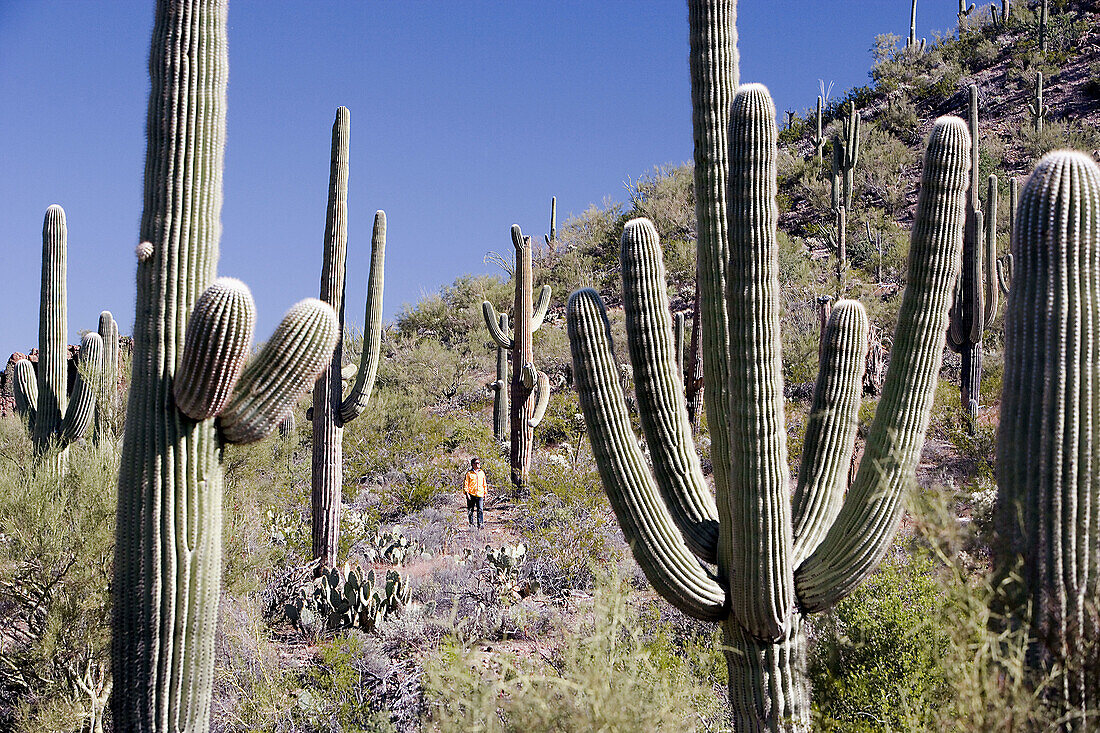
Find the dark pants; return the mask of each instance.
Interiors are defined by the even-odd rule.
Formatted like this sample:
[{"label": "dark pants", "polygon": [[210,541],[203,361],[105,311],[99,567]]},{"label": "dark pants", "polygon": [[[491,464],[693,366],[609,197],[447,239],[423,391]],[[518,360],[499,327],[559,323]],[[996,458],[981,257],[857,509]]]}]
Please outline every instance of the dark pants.
[{"label": "dark pants", "polygon": [[474,518],[476,508],[477,520],[477,524],[478,530],[482,528],[484,521],[483,509],[484,503],[484,497],[479,497],[467,494],[467,507],[469,524],[473,526],[475,522]]}]

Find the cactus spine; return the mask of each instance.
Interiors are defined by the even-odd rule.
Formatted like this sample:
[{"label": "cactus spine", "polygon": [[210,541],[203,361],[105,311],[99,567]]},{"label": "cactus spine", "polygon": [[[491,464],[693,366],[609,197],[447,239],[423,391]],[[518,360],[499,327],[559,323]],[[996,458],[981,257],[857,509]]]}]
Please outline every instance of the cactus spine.
[{"label": "cactus spine", "polygon": [[119,337],[118,326],[109,310],[100,313],[98,332],[103,342],[104,357],[100,383],[97,389],[95,412],[95,437],[97,441],[104,437],[113,439],[115,431],[119,397],[118,393],[119,373],[118,357],[119,353]]},{"label": "cactus spine", "polygon": [[[241,331],[251,319],[248,299],[229,293],[202,312],[194,307],[214,279],[220,233],[227,69],[225,0],[160,0],[157,5],[149,64],[151,80],[146,131],[145,199],[140,232],[133,370],[120,470],[113,590],[112,711],[116,730],[200,733],[208,728],[221,564],[222,434],[214,417],[189,416],[178,404],[210,405],[221,398],[216,386],[234,381],[225,374],[239,371],[242,359],[218,357],[210,338],[249,339]],[[290,311],[269,343],[284,351],[284,358],[268,362],[270,353],[260,353],[234,388],[229,407],[239,424],[257,424],[265,412],[275,421],[306,391],[334,346],[337,333],[335,314],[323,302],[305,300]],[[196,363],[195,349],[209,356],[202,378],[178,379],[182,363]]]},{"label": "cactus spine", "polygon": [[534,430],[542,420],[548,402],[550,389],[548,376],[534,367],[533,360],[533,333],[542,326],[549,304],[552,289],[547,284],[542,287],[537,305],[533,301],[532,293],[533,281],[532,257],[530,237],[523,236],[519,226],[514,224],[511,228],[512,243],[516,251],[514,280],[515,292],[512,335],[501,328],[502,322],[490,301],[483,301],[483,315],[490,334],[498,346],[510,350],[512,355],[512,366],[510,393],[510,447],[511,481],[514,486],[521,489],[526,487],[534,442]]},{"label": "cactus spine", "polygon": [[[384,254],[386,242],[386,216],[382,210],[375,215],[361,357],[354,384],[347,398],[342,397],[342,370],[343,348],[342,338],[337,342],[330,364],[314,387],[312,416],[313,430],[312,473],[312,553],[325,569],[335,566],[338,552],[342,480],[342,432],[344,424],[358,417],[368,405],[378,369],[381,338]],[[345,270],[347,251],[347,203],[350,139],[350,111],[345,107],[338,107],[332,130],[331,161],[322,271],[320,283],[320,299],[334,307],[342,333],[344,328]]]},{"label": "cactus spine", "polygon": [[985,326],[993,321],[997,312],[999,284],[996,275],[996,218],[998,183],[996,176],[991,174],[987,184],[987,204],[989,211],[983,211],[981,202],[978,163],[978,90],[976,85],[971,85],[969,91],[969,125],[972,142],[970,177],[961,273],[955,290],[955,296],[951,311],[947,342],[950,348],[961,355],[961,404],[968,418],[968,428],[972,433],[980,401],[982,342]]},{"label": "cactus spine", "polygon": [[[867,322],[863,306],[851,300],[837,303],[830,318],[794,501],[789,493],[780,357],[775,112],[766,88],[746,84],[733,99],[729,128],[728,210],[729,262],[725,291],[709,287],[701,293],[704,305],[717,298],[726,302],[729,336],[716,340],[717,323],[704,319],[705,342],[722,367],[705,371],[708,410],[726,425],[722,444],[712,440],[712,457],[726,466],[712,499],[698,467],[674,371],[664,269],[656,233],[649,220],[632,220],[623,231],[622,252],[627,335],[636,382],[639,411],[655,471],[651,476],[634,436],[618,382],[604,306],[591,288],[573,293],[566,311],[579,397],[602,480],[635,557],[658,592],[690,616],[723,622],[730,678],[730,698],[736,730],[805,730],[810,723],[802,614],[826,609],[852,591],[875,567],[888,548],[903,515],[902,498],[918,459],[934,391],[962,233],[969,141],[965,123],[955,117],[938,120],[929,140],[894,353],[861,468],[847,497],[843,489],[853,447],[866,348]],[[728,402],[719,401],[715,374],[726,373]],[[716,576],[697,561],[718,561]]]},{"label": "cactus spine", "polygon": [[70,400],[68,389],[67,308],[66,288],[67,232],[65,212],[59,205],[51,205],[46,212],[43,226],[41,284],[39,327],[39,362],[36,376],[29,360],[22,360],[18,365],[15,391],[17,404],[22,406],[21,413],[27,416],[35,452],[50,470],[61,471],[66,467],[68,446],[86,433],[95,409],[95,384],[86,380],[98,381],[102,368],[102,342],[98,334],[88,334],[82,340],[80,354],[81,369]]},{"label": "cactus spine", "polygon": [[1045,119],[1049,116],[1051,109],[1048,105],[1044,104],[1044,93],[1043,76],[1042,72],[1036,72],[1036,80],[1035,95],[1032,100],[1028,105],[1028,110],[1032,117],[1035,131],[1038,135],[1043,132]]},{"label": "cactus spine", "polygon": [[[495,439],[502,444],[508,440],[509,408],[508,392],[509,386],[509,366],[508,349],[498,343],[496,347],[497,356],[496,379],[490,386],[494,393],[493,425]],[[499,314],[499,326],[502,333],[508,333],[509,329],[507,314]]]},{"label": "cactus spine", "polygon": [[1017,279],[1008,298],[1005,329],[1005,369],[996,462],[998,491],[996,523],[999,539],[994,565],[999,578],[1010,580],[1007,599],[1013,619],[1030,624],[1030,647],[1027,662],[1037,684],[1050,680],[1046,692],[1060,717],[1061,730],[1091,731],[1090,717],[1096,709],[1100,680],[1095,654],[1100,638],[1096,612],[1100,539],[1096,519],[1100,511],[1100,473],[1095,426],[1099,420],[1096,325],[1100,311],[1100,170],[1087,154],[1059,150],[1044,157],[1024,187],[1012,242]]}]

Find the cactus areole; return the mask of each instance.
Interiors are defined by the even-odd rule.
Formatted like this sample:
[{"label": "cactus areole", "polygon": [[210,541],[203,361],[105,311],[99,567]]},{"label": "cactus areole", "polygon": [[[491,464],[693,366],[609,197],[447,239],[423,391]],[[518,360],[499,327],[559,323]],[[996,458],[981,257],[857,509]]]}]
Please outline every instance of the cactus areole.
[{"label": "cactus areole", "polygon": [[[722,622],[729,674],[729,693],[735,731],[809,730],[810,698],[805,666],[804,614],[827,609],[853,591],[884,557],[901,522],[905,489],[912,481],[931,409],[962,238],[970,142],[966,124],[954,117],[938,119],[928,139],[907,277],[889,368],[859,470],[849,491],[844,490],[854,444],[867,338],[867,316],[859,302],[840,300],[830,315],[796,489],[789,490],[779,329],[775,108],[765,88],[749,84],[737,90],[728,114],[728,181],[724,198],[728,238],[724,288],[712,277],[702,278],[702,313],[727,313],[725,320],[703,319],[705,399],[712,432],[715,495],[707,488],[694,450],[676,363],[661,248],[651,222],[637,218],[624,227],[621,250],[626,331],[649,460],[641,453],[622,394],[604,306],[593,289],[576,290],[567,305],[567,322],[579,399],[601,478],[634,556],[657,591],[689,616]],[[733,4],[690,1],[694,120],[714,125],[719,116],[701,113],[698,104],[722,104],[718,94],[695,95],[698,69],[732,62]],[[717,191],[697,188],[697,206],[715,207]],[[699,262],[714,261],[716,252],[702,253]],[[734,74],[727,66],[716,73],[727,80]],[[696,131],[696,144],[712,135]]]},{"label": "cactus areole", "polygon": [[493,305],[488,301],[483,301],[483,314],[489,333],[498,346],[511,351],[512,361],[510,395],[510,443],[511,483],[518,489],[526,488],[534,444],[534,430],[542,420],[549,398],[549,380],[546,374],[536,369],[533,363],[533,333],[540,328],[545,318],[551,295],[551,286],[543,285],[538,302],[534,303],[532,291],[533,281],[532,255],[530,238],[524,236],[518,224],[511,227],[512,242],[516,251],[514,280],[515,290],[512,335],[501,328],[507,322],[500,319]]},{"label": "cactus areole", "polygon": [[139,239],[133,369],[120,467],[112,608],[112,713],[116,731],[200,733],[208,729],[221,570],[223,443],[257,440],[269,432],[316,379],[335,346],[338,325],[331,307],[317,300],[304,300],[292,308],[259,354],[244,365],[251,343],[251,298],[238,280],[214,281],[220,233],[227,68],[225,0],[161,0],[157,4],[150,58],[151,85],[146,125],[145,198]]}]

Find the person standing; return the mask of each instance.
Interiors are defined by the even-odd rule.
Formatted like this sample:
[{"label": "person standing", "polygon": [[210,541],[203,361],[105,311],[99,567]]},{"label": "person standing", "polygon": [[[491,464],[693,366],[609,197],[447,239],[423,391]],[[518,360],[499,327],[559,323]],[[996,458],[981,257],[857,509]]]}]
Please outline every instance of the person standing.
[{"label": "person standing", "polygon": [[479,459],[475,457],[471,461],[471,467],[465,476],[464,485],[467,501],[468,520],[470,525],[474,526],[476,509],[477,529],[481,529],[484,522],[484,500],[487,486],[485,473],[482,471]]}]

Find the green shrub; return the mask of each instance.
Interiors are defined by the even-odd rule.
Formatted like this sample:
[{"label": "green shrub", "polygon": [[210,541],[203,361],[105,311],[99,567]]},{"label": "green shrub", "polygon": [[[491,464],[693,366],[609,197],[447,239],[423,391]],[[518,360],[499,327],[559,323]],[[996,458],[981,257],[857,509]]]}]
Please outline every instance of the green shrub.
[{"label": "green shrub", "polygon": [[934,622],[943,615],[944,595],[931,576],[932,563],[915,559],[907,563],[889,560],[832,611],[814,621],[814,642],[809,665],[816,722],[821,730],[852,731],[910,730],[928,729],[936,711],[949,701],[951,682],[939,661],[951,641],[946,631]]}]

